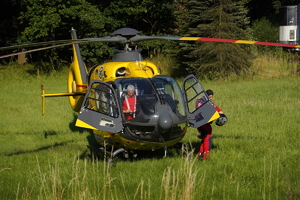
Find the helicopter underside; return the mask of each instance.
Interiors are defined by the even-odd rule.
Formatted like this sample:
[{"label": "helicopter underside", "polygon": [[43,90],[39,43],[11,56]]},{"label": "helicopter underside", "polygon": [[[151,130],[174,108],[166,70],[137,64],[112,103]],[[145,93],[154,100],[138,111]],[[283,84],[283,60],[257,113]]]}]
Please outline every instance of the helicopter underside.
[{"label": "helicopter underside", "polygon": [[101,146],[105,146],[117,148],[124,148],[124,149],[137,151],[148,150],[166,149],[166,148],[174,146],[176,144],[181,141],[185,134],[186,130],[185,130],[179,134],[175,134],[178,136],[173,138],[166,141],[164,140],[162,136],[155,139],[154,138],[149,132],[149,134],[145,133],[134,133],[130,130],[125,128],[124,132],[118,133],[112,133],[104,131],[98,130],[94,130],[94,136],[96,140]]}]

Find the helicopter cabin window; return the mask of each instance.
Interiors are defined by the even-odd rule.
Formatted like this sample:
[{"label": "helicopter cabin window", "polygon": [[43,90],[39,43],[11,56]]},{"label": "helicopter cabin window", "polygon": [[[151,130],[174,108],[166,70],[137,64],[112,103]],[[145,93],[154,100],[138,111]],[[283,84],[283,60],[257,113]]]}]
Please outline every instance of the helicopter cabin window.
[{"label": "helicopter cabin window", "polygon": [[116,100],[111,89],[106,86],[107,85],[96,83],[95,82],[92,86],[91,90],[87,99],[85,103],[85,107],[91,110],[113,117],[117,118],[119,115],[118,106],[117,108]]},{"label": "helicopter cabin window", "polygon": [[169,77],[161,76],[155,76],[152,80],[156,89],[158,94],[159,94],[160,98],[162,98],[164,102],[168,104],[174,113],[179,116],[185,116],[186,114],[184,106],[183,96],[180,88],[175,80]]},{"label": "helicopter cabin window", "polygon": [[189,112],[192,113],[209,101],[208,97],[204,94],[204,89],[200,84],[198,81],[193,78],[192,78],[190,79],[189,79],[184,83],[185,85],[187,97],[187,101]]}]

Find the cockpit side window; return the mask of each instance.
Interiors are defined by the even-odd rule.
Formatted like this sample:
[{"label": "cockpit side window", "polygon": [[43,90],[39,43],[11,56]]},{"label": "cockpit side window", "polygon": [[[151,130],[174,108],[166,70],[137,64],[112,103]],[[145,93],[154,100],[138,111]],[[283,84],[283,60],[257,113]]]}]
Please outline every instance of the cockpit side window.
[{"label": "cockpit side window", "polygon": [[85,103],[85,108],[101,113],[117,118],[119,115],[118,109],[117,107],[116,100],[111,89],[105,86],[106,85],[96,84],[96,83],[92,85],[91,91]]},{"label": "cockpit side window", "polygon": [[209,101],[208,97],[205,95],[203,87],[200,84],[196,79],[190,78],[192,79],[188,79],[184,84],[187,96],[187,101],[188,109],[190,113],[194,113],[197,109],[201,107]]}]

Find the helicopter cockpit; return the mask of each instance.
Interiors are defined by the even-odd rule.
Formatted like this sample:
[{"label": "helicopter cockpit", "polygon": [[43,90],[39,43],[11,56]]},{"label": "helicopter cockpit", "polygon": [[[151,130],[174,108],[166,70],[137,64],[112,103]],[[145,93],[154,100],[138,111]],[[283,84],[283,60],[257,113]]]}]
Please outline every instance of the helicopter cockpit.
[{"label": "helicopter cockpit", "polygon": [[136,108],[133,119],[127,120],[125,116],[123,116],[124,121],[124,133],[123,137],[130,139],[131,136],[143,140],[148,140],[155,141],[155,137],[158,141],[162,138],[169,141],[172,137],[177,138],[181,136],[185,133],[185,129],[187,125],[187,121],[184,103],[183,95],[180,88],[174,79],[166,76],[155,76],[151,78],[121,78],[114,81],[118,89],[118,94],[120,94],[120,107],[126,104],[125,97],[127,94],[127,87],[130,85],[134,86],[135,90]]},{"label": "helicopter cockpit", "polygon": [[[120,134],[124,138],[129,140],[150,141],[172,141],[184,136],[188,122],[192,127],[197,127],[211,120],[218,118],[214,107],[204,94],[204,90],[201,85],[193,75],[188,76],[183,82],[183,87],[182,91],[174,79],[169,76],[158,75],[151,78],[118,78],[109,82],[104,82],[97,80],[92,80],[84,100],[76,122],[76,126],[97,130]],[[127,90],[128,85],[134,86],[136,109],[134,109],[134,117],[130,118],[126,118],[122,108]],[[200,108],[196,108],[195,101],[201,97],[206,97],[204,103]]]},{"label": "helicopter cockpit", "polygon": [[[79,114],[77,125],[87,127],[92,129],[112,132],[116,133],[129,132],[135,136],[152,139],[157,134],[167,133],[169,134],[178,132],[178,134],[172,134],[174,137],[183,134],[184,130],[187,125],[186,108],[185,110],[183,95],[180,88],[174,79],[170,78],[170,77],[158,75],[151,78],[119,78],[109,82],[92,81]],[[129,121],[125,116],[125,114],[121,108],[124,103],[128,85],[133,85],[135,89],[136,107],[136,112],[133,119],[132,117]]]}]

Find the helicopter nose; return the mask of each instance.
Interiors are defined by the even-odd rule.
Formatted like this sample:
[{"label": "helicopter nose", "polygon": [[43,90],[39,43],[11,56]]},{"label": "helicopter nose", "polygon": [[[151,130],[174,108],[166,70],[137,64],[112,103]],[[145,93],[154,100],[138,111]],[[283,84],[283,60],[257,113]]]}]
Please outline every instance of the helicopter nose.
[{"label": "helicopter nose", "polygon": [[165,130],[170,129],[172,127],[173,123],[173,121],[169,113],[167,112],[163,112],[159,113],[159,118],[158,123],[159,127]]}]

